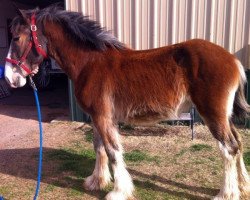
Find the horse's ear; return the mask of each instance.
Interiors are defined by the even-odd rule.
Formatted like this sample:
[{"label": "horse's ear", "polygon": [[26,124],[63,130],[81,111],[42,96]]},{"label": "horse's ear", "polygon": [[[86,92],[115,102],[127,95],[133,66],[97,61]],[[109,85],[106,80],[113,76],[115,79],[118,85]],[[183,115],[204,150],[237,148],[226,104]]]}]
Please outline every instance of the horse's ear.
[{"label": "horse's ear", "polygon": [[29,14],[26,14],[28,13],[24,10],[18,9],[18,15],[23,18],[24,21],[28,24],[30,24],[30,20],[31,22]]},{"label": "horse's ear", "polygon": [[33,10],[36,12],[37,12],[41,9],[38,7],[37,7]]},{"label": "horse's ear", "polygon": [[27,17],[24,10],[19,9],[17,5],[12,1],[11,2],[14,8],[18,15],[24,18],[28,18]]},{"label": "horse's ear", "polygon": [[17,11],[19,16],[23,17],[23,20],[24,18],[26,22],[27,18],[27,15],[24,10],[18,9],[18,11]]}]

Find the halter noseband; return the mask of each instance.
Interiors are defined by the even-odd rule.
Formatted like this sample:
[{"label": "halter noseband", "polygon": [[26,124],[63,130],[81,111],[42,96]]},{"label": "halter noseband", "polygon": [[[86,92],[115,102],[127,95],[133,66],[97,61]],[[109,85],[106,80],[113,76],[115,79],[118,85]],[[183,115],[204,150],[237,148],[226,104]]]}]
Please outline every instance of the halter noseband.
[{"label": "halter noseband", "polygon": [[35,14],[32,14],[31,19],[31,24],[30,26],[32,38],[31,36],[30,41],[28,45],[23,54],[19,60],[15,60],[10,58],[6,58],[6,61],[11,63],[19,67],[20,67],[29,75],[33,72],[24,64],[23,63],[27,57],[33,45],[33,43],[38,54],[42,55],[44,59],[48,57],[47,54],[44,49],[42,49],[40,44],[39,43],[37,36],[37,30]]}]

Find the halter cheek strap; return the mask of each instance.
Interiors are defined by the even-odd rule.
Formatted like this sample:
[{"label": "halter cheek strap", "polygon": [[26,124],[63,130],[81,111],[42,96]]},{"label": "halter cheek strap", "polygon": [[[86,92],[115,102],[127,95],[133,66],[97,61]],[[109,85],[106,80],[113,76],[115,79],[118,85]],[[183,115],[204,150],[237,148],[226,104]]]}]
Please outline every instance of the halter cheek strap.
[{"label": "halter cheek strap", "polygon": [[35,15],[34,13],[31,17],[31,31],[34,44],[37,52],[45,58],[47,58],[48,57],[46,52],[41,48],[41,46],[38,41],[37,35],[37,31],[36,20]]},{"label": "halter cheek strap", "polygon": [[11,63],[19,67],[20,67],[29,75],[33,72],[24,64],[23,63],[26,59],[34,43],[35,48],[38,54],[42,55],[44,57],[42,58],[47,58],[48,56],[46,52],[42,49],[40,44],[39,43],[37,36],[37,30],[35,14],[32,14],[31,19],[31,26],[30,24],[31,34],[32,36],[29,43],[22,56],[19,60],[15,60],[10,58],[6,58],[6,61]]}]

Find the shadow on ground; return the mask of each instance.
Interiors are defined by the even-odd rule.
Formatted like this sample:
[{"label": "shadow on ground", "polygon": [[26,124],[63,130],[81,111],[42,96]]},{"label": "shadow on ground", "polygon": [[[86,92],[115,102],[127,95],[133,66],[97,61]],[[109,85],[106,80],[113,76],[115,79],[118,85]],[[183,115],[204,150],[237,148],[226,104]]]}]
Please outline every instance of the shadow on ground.
[{"label": "shadow on ground", "polygon": [[[82,193],[87,193],[101,199],[107,194],[107,190],[99,192],[92,192],[84,191],[82,185],[85,177],[89,176],[94,168],[95,158],[93,151],[81,152],[71,152],[67,150],[47,148],[44,148],[44,154],[42,182],[64,188],[69,188],[80,191]],[[134,182],[136,186],[143,189],[147,189],[169,194],[169,195],[192,200],[198,199],[203,200],[208,199],[201,196],[196,196],[188,192],[209,195],[214,195],[219,191],[214,189],[209,188],[192,186],[166,179],[162,177],[154,175],[148,175],[135,170],[129,169],[130,173],[135,176]],[[0,173],[15,176],[21,178],[36,180],[37,173],[38,153],[38,148],[33,148],[29,149],[10,149],[0,150]],[[154,183],[147,184],[140,179],[146,179],[154,181]],[[171,190],[167,188],[170,186],[174,186],[177,190]],[[166,185],[167,187],[157,185],[156,182]],[[184,188],[187,191],[183,191]]]},{"label": "shadow on ground", "polygon": [[[95,159],[91,156],[85,155],[81,155],[77,153],[72,153],[66,150],[47,148],[43,148],[43,157],[42,178],[42,182],[48,184],[63,188],[69,188],[80,191],[82,193],[87,193],[100,198],[104,197],[107,194],[104,192],[92,192],[84,191],[83,186],[83,178],[89,176],[94,168]],[[32,148],[28,149],[10,149],[0,150],[0,173],[6,174],[20,178],[35,180],[36,182],[37,176],[38,155],[39,149],[37,148]]]},{"label": "shadow on ground", "polygon": [[[141,177],[145,179],[151,180],[165,185],[170,186],[177,188],[177,190],[188,190],[188,191],[207,195],[211,196],[215,196],[219,191],[219,190],[211,188],[192,186],[188,185],[174,181],[155,175],[150,175],[131,169],[129,169],[130,174],[131,174],[140,178]],[[147,182],[146,184],[142,181],[134,178],[134,182],[137,187],[143,188],[147,190],[148,189],[152,189],[155,191],[163,192],[168,194],[172,196],[178,197],[181,199],[186,198],[184,199],[197,200],[209,200],[210,198],[203,197],[191,194],[187,192],[172,190],[166,188],[161,186],[159,186],[151,182]]]}]

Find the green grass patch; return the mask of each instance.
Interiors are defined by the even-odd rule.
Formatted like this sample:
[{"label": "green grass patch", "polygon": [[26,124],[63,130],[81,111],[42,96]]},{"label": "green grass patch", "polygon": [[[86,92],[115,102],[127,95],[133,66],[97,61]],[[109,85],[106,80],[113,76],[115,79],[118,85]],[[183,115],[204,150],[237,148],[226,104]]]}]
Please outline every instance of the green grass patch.
[{"label": "green grass patch", "polygon": [[67,194],[71,197],[75,197],[82,196],[82,192],[81,192],[78,190],[74,189],[70,189],[69,193]]},{"label": "green grass patch", "polygon": [[176,179],[182,179],[186,178],[186,175],[182,173],[176,173],[175,176]]},{"label": "green grass patch", "polygon": [[67,160],[71,159],[71,154],[74,154],[75,152],[74,150],[70,149],[57,149],[59,150],[54,150],[50,152],[47,155],[46,153],[46,157],[52,160]]},{"label": "green grass patch", "polygon": [[[24,194],[25,197],[29,197],[32,196],[34,192],[35,192],[33,187],[27,187],[27,189]],[[27,199],[28,199],[29,198],[27,198]]]},{"label": "green grass patch", "polygon": [[11,187],[3,186],[1,187],[0,188],[0,195],[7,196],[5,195],[11,196],[11,192],[12,194],[11,190],[12,188]]},{"label": "green grass patch", "polygon": [[247,166],[250,166],[250,151],[248,151],[243,154],[244,161]]},{"label": "green grass patch", "polygon": [[85,158],[93,160],[95,160],[96,157],[95,152],[94,150],[90,149],[84,149],[86,150],[82,150],[80,151],[80,155],[81,155]]},{"label": "green grass patch", "polygon": [[206,161],[201,159],[194,159],[193,163],[196,164],[206,164]]},{"label": "green grass patch", "polygon": [[149,155],[145,152],[143,152],[139,150],[133,150],[133,151],[125,153],[124,156],[126,161],[135,162],[140,162],[144,161],[153,162],[159,163],[160,161],[159,157],[157,156],[153,156]]},{"label": "green grass patch", "polygon": [[44,191],[45,193],[49,192],[53,192],[53,190],[54,190],[56,186],[51,184],[47,185]]},{"label": "green grass patch", "polygon": [[195,144],[193,145],[189,148],[191,152],[195,152],[204,150],[209,151],[213,150],[212,149],[212,146],[205,144]]},{"label": "green grass patch", "polygon": [[62,172],[67,171],[72,172],[73,175],[79,178],[82,178],[87,176],[90,175],[93,169],[95,161],[95,153],[93,150],[85,149],[80,149],[76,150],[72,149],[68,148],[70,149],[61,149],[52,151],[48,153],[47,153],[45,157],[50,160],[57,161],[58,163],[58,172]]},{"label": "green grass patch", "polygon": [[180,152],[175,155],[176,157],[180,157],[186,153],[187,151],[187,149],[182,149]]},{"label": "green grass patch", "polygon": [[147,180],[146,181],[134,180],[134,183],[136,187],[136,197],[138,197],[138,199],[143,200],[147,200],[158,199],[158,192],[157,192],[153,189],[156,187],[155,184]]},{"label": "green grass patch", "polygon": [[209,156],[208,159],[213,162],[217,161],[216,160],[216,158],[211,156]]},{"label": "green grass patch", "polygon": [[92,129],[87,131],[86,130],[85,137],[85,141],[91,143],[93,142],[93,130]]},{"label": "green grass patch", "polygon": [[157,199],[157,192],[154,191],[150,189],[137,189],[136,194],[136,196],[141,197],[138,199],[144,200],[148,200]]},{"label": "green grass patch", "polygon": [[9,191],[8,187],[3,186],[1,187],[0,188],[0,193],[7,193]]}]

